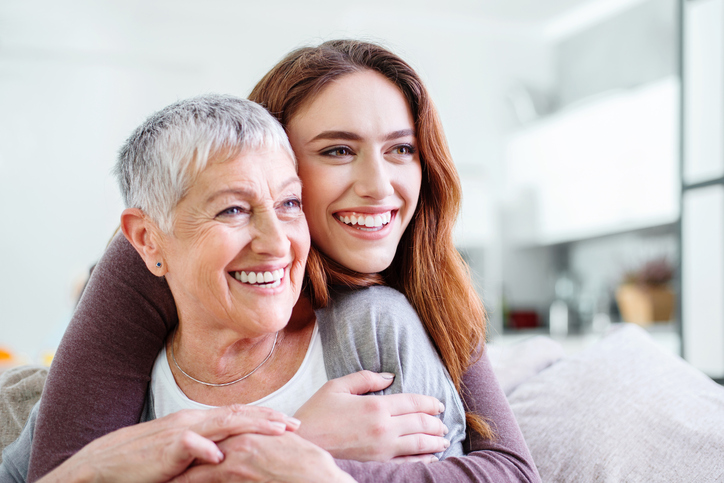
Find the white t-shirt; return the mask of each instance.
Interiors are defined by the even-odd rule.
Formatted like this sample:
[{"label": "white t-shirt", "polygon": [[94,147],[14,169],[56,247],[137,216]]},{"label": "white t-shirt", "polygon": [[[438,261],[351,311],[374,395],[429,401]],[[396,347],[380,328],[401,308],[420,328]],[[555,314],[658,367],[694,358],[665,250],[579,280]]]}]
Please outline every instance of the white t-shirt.
[{"label": "white t-shirt", "polygon": [[[322,343],[316,322],[304,360],[296,373],[289,381],[276,391],[258,400],[247,404],[272,408],[288,415],[293,415],[322,385],[328,381],[324,364]],[[182,391],[177,384],[171,371],[164,346],[156,359],[152,373],[151,384],[155,415],[159,418],[183,409],[208,409],[214,407],[191,400]]]}]

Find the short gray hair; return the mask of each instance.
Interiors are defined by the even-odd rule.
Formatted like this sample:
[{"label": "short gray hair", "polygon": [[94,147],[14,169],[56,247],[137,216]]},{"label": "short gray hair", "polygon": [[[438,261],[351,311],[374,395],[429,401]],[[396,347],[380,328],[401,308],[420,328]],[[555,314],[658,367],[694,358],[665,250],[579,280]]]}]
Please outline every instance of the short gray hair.
[{"label": "short gray hair", "polygon": [[120,150],[115,168],[126,207],[140,208],[158,224],[160,229],[167,233],[172,230],[174,209],[185,195],[197,177],[206,167],[210,160],[225,160],[245,152],[263,148],[284,149],[294,162],[295,157],[283,128],[275,118],[259,105],[249,100],[226,95],[204,95],[175,103],[153,114],[132,133]]}]

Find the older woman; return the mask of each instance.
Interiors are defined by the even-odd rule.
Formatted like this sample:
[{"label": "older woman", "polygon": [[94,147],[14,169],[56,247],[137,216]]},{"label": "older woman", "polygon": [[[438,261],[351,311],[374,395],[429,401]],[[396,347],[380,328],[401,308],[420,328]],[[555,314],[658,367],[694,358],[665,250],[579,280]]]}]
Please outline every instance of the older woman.
[{"label": "older woman", "polygon": [[[210,406],[256,402],[280,388],[297,373],[314,333],[315,324],[286,325],[301,291],[310,238],[301,205],[301,183],[296,173],[294,157],[283,130],[257,105],[237,99],[208,97],[181,102],[160,111],[135,131],[121,151],[117,168],[127,208],[120,221],[124,233],[153,273],[166,279],[178,305],[179,326],[158,358],[151,399],[156,415],[166,415],[189,404],[187,400],[177,401],[178,386],[189,399]],[[298,396],[303,402],[327,380],[319,366],[311,368]]]},{"label": "older woman", "polygon": [[[300,293],[310,241],[301,203],[301,186],[291,149],[282,126],[256,103],[232,97],[206,96],[177,103],[153,115],[135,131],[121,150],[116,168],[127,207],[121,218],[121,228],[152,274],[164,277],[177,304],[179,324],[157,356],[142,422],[185,410],[206,409],[238,403],[266,406],[292,415],[328,381],[329,355],[354,347],[355,331],[375,332],[383,325],[355,324],[350,341],[320,336],[332,328],[311,318],[290,318]],[[425,420],[427,438],[415,439],[417,453],[462,454],[464,410],[421,325],[414,323],[401,326],[407,341],[423,341],[414,346],[422,376],[443,384],[440,397],[451,404],[442,418],[450,424],[452,432],[435,416],[443,410],[438,399],[423,396],[417,399],[415,422]],[[298,438],[291,446],[305,448],[322,461],[313,467],[315,476],[344,475],[326,452]],[[7,454],[3,467],[20,467],[27,453],[29,436]],[[25,479],[24,469],[7,478],[13,481]],[[382,389],[393,381],[390,373],[385,384],[370,389]],[[83,453],[93,459],[92,446]],[[149,448],[156,449],[160,443],[149,443]],[[342,320],[333,329],[346,326]]]}]

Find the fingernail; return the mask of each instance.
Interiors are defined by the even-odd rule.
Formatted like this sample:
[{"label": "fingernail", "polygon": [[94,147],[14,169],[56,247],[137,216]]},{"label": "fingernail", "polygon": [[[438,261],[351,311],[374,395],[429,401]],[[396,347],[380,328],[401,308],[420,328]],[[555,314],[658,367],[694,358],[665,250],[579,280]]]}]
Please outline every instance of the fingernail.
[{"label": "fingernail", "polygon": [[447,426],[445,425],[443,425],[443,430],[445,435],[448,434],[449,430]]},{"label": "fingernail", "polygon": [[430,458],[430,462],[432,463],[437,462],[440,460],[437,457],[433,456]]},{"label": "fingernail", "polygon": [[290,425],[298,428],[301,424],[301,421],[296,418],[288,416],[286,416],[286,420],[289,425],[290,423]]},{"label": "fingernail", "polygon": [[391,373],[387,373],[385,372],[379,374],[383,379],[392,380],[395,378],[395,375]]},{"label": "fingernail", "polygon": [[450,442],[448,440],[444,440],[443,446],[447,449],[450,445]]},{"label": "fingernail", "polygon": [[440,413],[444,412],[445,408],[444,404],[441,401],[439,404],[439,409]]},{"label": "fingernail", "polygon": [[223,461],[225,457],[224,453],[218,449],[217,454],[219,462],[219,463]]},{"label": "fingernail", "polygon": [[271,421],[270,423],[273,428],[283,431],[286,430],[286,424],[276,421]]}]

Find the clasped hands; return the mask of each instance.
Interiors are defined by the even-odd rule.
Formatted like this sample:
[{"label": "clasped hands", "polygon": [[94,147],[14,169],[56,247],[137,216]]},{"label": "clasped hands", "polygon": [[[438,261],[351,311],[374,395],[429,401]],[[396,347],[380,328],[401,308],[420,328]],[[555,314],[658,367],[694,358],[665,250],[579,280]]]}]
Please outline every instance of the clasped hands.
[{"label": "clasped hands", "polygon": [[436,416],[444,410],[442,403],[433,397],[407,394],[362,397],[367,393],[382,390],[392,383],[393,375],[363,371],[327,382],[292,418],[270,409],[256,406],[235,405],[207,410],[186,410],[152,421],[121,429],[92,442],[41,481],[47,483],[65,481],[172,482],[183,483],[224,481],[281,481],[285,482],[326,481],[353,482],[352,478],[337,467],[333,458],[367,461],[435,461],[433,454],[444,450],[450,443],[443,437],[448,430]]}]

